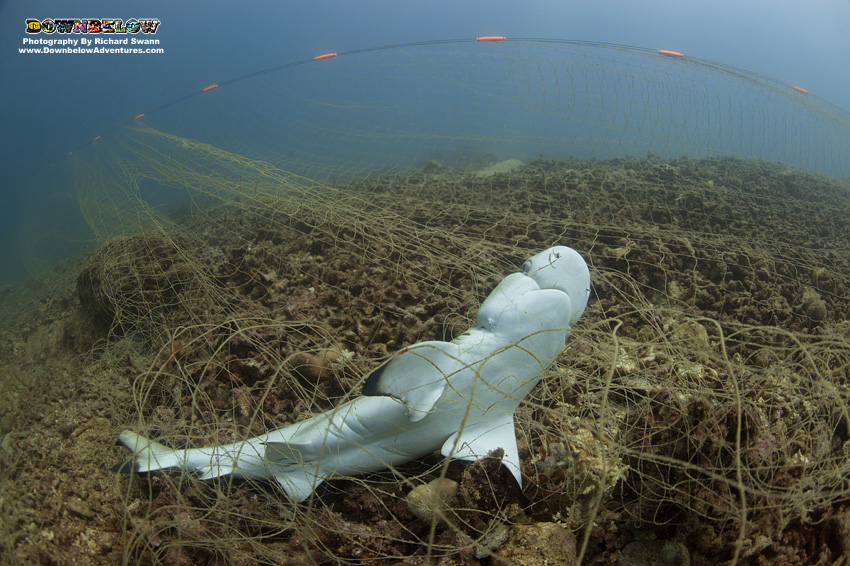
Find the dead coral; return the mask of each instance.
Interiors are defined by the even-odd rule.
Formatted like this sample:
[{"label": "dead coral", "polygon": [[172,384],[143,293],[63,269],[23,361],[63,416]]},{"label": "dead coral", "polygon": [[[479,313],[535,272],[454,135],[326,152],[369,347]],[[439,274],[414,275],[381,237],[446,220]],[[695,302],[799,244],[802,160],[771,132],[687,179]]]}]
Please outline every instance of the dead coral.
[{"label": "dead coral", "polygon": [[124,334],[152,337],[163,332],[164,328],[171,328],[190,322],[194,314],[191,308],[199,306],[194,297],[204,294],[209,282],[194,260],[188,240],[178,234],[158,235],[148,234],[115,238],[90,255],[77,279],[77,290],[83,309],[109,328]]}]

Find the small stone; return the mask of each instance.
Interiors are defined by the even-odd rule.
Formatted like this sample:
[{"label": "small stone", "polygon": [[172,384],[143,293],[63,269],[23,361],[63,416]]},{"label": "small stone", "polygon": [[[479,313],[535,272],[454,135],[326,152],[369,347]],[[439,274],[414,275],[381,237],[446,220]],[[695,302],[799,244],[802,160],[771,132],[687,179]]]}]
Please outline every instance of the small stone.
[{"label": "small stone", "polygon": [[479,560],[489,555],[500,548],[509,538],[510,534],[510,530],[508,526],[500,521],[496,520],[491,526],[489,530],[479,539],[476,546],[475,557]]},{"label": "small stone", "polygon": [[13,455],[15,452],[15,448],[12,434],[7,434],[2,437],[2,441],[0,441],[0,449],[8,455]]},{"label": "small stone", "polygon": [[678,378],[686,383],[694,383],[713,388],[718,388],[723,385],[716,370],[702,365],[702,364],[690,362],[684,362],[675,364],[675,373]]},{"label": "small stone", "polygon": [[673,333],[676,341],[681,343],[696,351],[700,354],[711,352],[711,345],[707,329],[701,324],[693,320],[689,320],[673,327]]},{"label": "small stone", "polygon": [[66,505],[69,510],[76,515],[83,518],[90,519],[94,517],[95,513],[91,508],[88,503],[77,497],[71,497],[66,501]]},{"label": "small stone", "polygon": [[317,382],[326,378],[332,373],[334,364],[344,355],[341,348],[334,347],[320,350],[314,353],[308,352],[302,352],[296,356],[295,361],[297,366],[296,369],[305,377],[314,382]]},{"label": "small stone", "polygon": [[626,351],[624,348],[620,348],[614,370],[619,376],[635,373],[638,369],[638,365],[630,355]]},{"label": "small stone", "polygon": [[429,522],[447,514],[451,508],[451,504],[457,493],[459,484],[453,480],[446,478],[438,478],[426,484],[418,486],[407,495],[407,505],[412,514],[424,521]]}]

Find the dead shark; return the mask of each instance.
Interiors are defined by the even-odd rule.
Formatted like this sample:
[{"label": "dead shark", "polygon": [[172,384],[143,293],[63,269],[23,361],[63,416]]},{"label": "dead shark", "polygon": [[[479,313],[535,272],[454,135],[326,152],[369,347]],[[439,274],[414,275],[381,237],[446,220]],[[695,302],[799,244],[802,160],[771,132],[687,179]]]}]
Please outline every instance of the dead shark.
[{"label": "dead shark", "polygon": [[330,478],[356,475],[388,468],[440,450],[445,457],[467,460],[477,459],[500,447],[505,452],[502,460],[521,487],[522,481],[514,427],[514,411],[563,349],[571,328],[584,312],[590,292],[588,265],[574,249],[557,245],[526,260],[520,273],[507,275],[480,306],[476,325],[450,342],[422,341],[400,351],[366,377],[362,395],[322,414],[241,442],[203,448],[173,449],[128,430],[121,433],[118,441],[134,453],[132,461],[114,467],[113,471],[141,473],[178,467],[195,473],[200,480],[231,474],[244,478],[268,478],[278,482],[291,500],[300,502],[309,498],[319,484]]}]

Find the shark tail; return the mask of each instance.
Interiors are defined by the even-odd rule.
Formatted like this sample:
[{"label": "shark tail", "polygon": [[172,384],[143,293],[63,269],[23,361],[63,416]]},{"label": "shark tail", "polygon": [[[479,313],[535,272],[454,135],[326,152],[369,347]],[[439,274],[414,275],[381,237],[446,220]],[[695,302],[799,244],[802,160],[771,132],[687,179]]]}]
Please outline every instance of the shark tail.
[{"label": "shark tail", "polygon": [[321,470],[316,463],[310,463],[309,458],[318,457],[310,445],[279,442],[264,443],[264,460],[258,461],[250,457],[253,449],[244,446],[244,459],[240,460],[241,465],[237,470],[233,454],[217,454],[217,449],[173,449],[131,431],[123,431],[117,441],[131,451],[134,456],[129,460],[114,466],[109,470],[120,473],[143,473],[174,468],[181,468],[193,471],[201,481],[233,473],[248,477],[263,477],[274,478],[293,502],[301,502],[307,500],[328,475]]},{"label": "shark tail", "polygon": [[127,473],[141,473],[181,466],[182,461],[175,450],[159,443],[148,439],[129,430],[126,430],[119,435],[118,441],[134,454],[133,458],[110,468],[112,472]]}]

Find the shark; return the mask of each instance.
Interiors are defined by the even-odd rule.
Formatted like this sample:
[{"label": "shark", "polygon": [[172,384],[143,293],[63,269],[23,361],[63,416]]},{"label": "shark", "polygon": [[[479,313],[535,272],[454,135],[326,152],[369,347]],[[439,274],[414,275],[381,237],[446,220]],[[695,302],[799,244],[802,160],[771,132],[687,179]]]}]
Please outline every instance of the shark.
[{"label": "shark", "polygon": [[266,479],[277,482],[289,498],[297,503],[309,499],[321,483],[332,478],[355,476],[388,468],[440,451],[445,458],[476,460],[499,448],[503,451],[502,463],[522,487],[522,477],[513,416],[518,407],[563,350],[573,326],[584,313],[590,293],[590,274],[586,263],[577,251],[560,244],[538,253],[524,262],[521,271],[507,275],[480,305],[474,326],[451,341],[422,341],[400,350],[366,376],[360,395],[328,411],[241,442],[198,448],[171,448],[126,429],[117,440],[134,454],[130,460],[111,468],[115,472],[138,473],[182,468],[202,480],[228,475],[248,479]]}]

